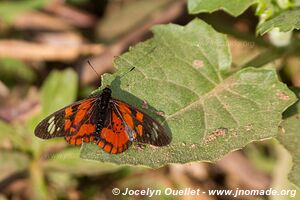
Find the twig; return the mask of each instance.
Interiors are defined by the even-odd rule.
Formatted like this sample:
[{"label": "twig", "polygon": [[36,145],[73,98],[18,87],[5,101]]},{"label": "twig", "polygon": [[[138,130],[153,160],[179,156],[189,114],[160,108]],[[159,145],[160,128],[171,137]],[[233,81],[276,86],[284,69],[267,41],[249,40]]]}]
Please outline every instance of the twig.
[{"label": "twig", "polygon": [[6,57],[34,61],[70,61],[75,59],[82,54],[90,54],[97,55],[101,53],[104,49],[103,45],[97,44],[93,44],[71,45],[52,45],[29,42],[21,40],[0,40],[0,57],[4,58]]},{"label": "twig", "polygon": [[74,28],[71,25],[66,22],[62,21],[59,17],[51,16],[45,13],[37,11],[29,11],[31,12],[26,12],[19,15],[18,15],[13,24],[16,29],[24,30],[42,30],[61,31],[70,30]]}]

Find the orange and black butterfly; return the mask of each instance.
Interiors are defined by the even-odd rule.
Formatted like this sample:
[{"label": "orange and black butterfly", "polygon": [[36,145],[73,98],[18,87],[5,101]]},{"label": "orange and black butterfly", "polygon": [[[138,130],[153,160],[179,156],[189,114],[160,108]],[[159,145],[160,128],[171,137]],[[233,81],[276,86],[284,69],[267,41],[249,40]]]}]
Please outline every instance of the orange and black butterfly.
[{"label": "orange and black butterfly", "polygon": [[169,144],[171,139],[169,135],[163,126],[146,114],[122,101],[112,98],[110,88],[106,87],[101,93],[74,103],[52,114],[39,123],[35,130],[35,135],[43,139],[48,139],[56,137],[64,137],[67,142],[73,145],[80,145],[84,142],[94,142],[105,151],[113,154],[122,153],[129,147],[132,142],[146,143],[157,146],[163,146]]}]

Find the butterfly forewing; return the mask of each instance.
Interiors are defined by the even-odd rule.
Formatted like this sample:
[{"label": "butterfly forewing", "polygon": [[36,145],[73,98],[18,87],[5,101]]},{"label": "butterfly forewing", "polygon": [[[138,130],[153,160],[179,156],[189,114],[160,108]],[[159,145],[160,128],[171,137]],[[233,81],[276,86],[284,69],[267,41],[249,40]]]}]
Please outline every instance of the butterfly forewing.
[{"label": "butterfly forewing", "polygon": [[94,106],[97,99],[95,98],[88,98],[81,101],[76,102],[52,114],[39,123],[35,130],[35,135],[43,139],[48,139],[56,137],[65,137],[67,141],[71,144],[82,144],[82,139],[86,141],[90,141],[90,139],[95,132],[95,125],[96,121],[93,118],[93,111],[95,111]]}]

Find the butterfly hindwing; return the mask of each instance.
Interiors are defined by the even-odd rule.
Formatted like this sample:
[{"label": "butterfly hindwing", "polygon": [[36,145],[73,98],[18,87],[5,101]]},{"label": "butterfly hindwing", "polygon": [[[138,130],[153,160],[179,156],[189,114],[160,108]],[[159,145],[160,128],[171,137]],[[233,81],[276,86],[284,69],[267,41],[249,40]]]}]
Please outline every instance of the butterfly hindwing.
[{"label": "butterfly hindwing", "polygon": [[101,131],[99,135],[99,140],[95,142],[98,144],[99,148],[100,147],[105,151],[109,153],[115,154],[124,152],[131,144],[131,142],[129,139],[128,134],[124,125],[121,120],[113,109],[112,110],[109,104],[109,106],[107,116],[104,126]]},{"label": "butterfly hindwing", "polygon": [[76,102],[52,114],[39,123],[35,130],[35,135],[43,139],[48,139],[56,137],[64,137],[70,144],[77,145],[81,144],[83,139],[86,142],[90,142],[93,138],[95,131],[96,122],[93,118],[93,112],[95,111],[94,106],[97,98],[88,98],[81,101]]},{"label": "butterfly hindwing", "polygon": [[113,99],[112,102],[115,112],[119,115],[121,119],[125,124],[125,129],[127,129],[127,133],[129,136],[129,140],[145,143],[157,146],[163,146],[169,144],[171,140],[171,138],[169,134],[163,126],[145,113],[131,106],[130,105],[119,100]]}]

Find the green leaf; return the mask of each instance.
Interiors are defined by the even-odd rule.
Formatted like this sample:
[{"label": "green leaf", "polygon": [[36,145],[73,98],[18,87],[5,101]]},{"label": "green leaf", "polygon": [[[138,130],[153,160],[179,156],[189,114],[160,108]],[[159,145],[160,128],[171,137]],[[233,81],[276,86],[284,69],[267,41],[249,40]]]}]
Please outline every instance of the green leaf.
[{"label": "green leaf", "polygon": [[68,104],[73,102],[75,99],[77,94],[78,84],[78,79],[76,74],[73,70],[69,69],[62,71],[53,71],[49,76],[43,85],[41,91],[41,101],[43,114],[48,115],[57,110],[64,107]]},{"label": "green leaf", "polygon": [[257,33],[261,34],[262,35],[268,32],[274,28],[280,28],[278,29],[282,32],[285,32],[290,31],[294,29],[300,29],[300,8],[297,9],[285,11],[274,17],[264,22],[257,27]]},{"label": "green leaf", "polygon": [[19,60],[15,59],[7,58],[5,58],[0,59],[0,69],[1,73],[0,76],[0,80],[3,80],[6,84],[11,85],[12,85],[16,82],[21,80],[20,79],[25,81],[32,82],[36,79],[36,76],[33,70],[23,62]]},{"label": "green leaf", "polygon": [[[280,132],[278,136],[278,139],[289,152],[291,153],[293,161],[293,167],[289,175],[289,180],[299,187],[300,187],[300,149],[299,150],[300,142],[300,101],[299,99],[295,104],[288,109],[284,114],[284,117],[286,117],[282,123],[281,126]],[[294,89],[294,91],[300,100],[300,87],[296,89]]]},{"label": "green leaf", "polygon": [[[184,163],[192,161],[207,160],[213,161],[234,150],[243,147],[252,141],[271,137],[277,135],[279,124],[281,120],[281,113],[294,102],[295,96],[283,83],[279,82],[274,69],[264,69],[246,68],[228,77],[223,76],[229,69],[231,62],[226,37],[215,31],[203,21],[196,19],[184,27],[172,24],[166,25],[160,25],[153,28],[155,37],[131,49],[129,53],[124,54],[115,61],[118,72],[112,75],[104,76],[104,86],[111,85],[113,96],[141,109],[160,122],[172,132],[172,140],[170,145],[157,148],[147,145],[142,149],[133,147],[120,155],[111,155],[106,153],[93,144],[83,144],[81,155],[84,158],[116,163],[160,166],[170,163]],[[137,68],[123,77],[121,82],[119,76],[134,66]],[[160,111],[164,113],[165,119],[161,119],[155,112]],[[142,109],[144,99],[148,104],[150,109]]]},{"label": "green leaf", "polygon": [[207,12],[211,13],[217,10],[221,9],[230,14],[234,16],[237,16],[241,14],[250,6],[256,2],[256,0],[242,0],[244,1],[236,0],[188,0],[188,10],[190,14],[197,14],[203,12]]}]

